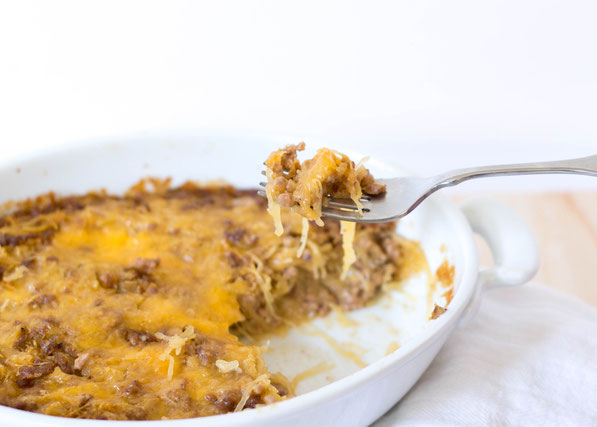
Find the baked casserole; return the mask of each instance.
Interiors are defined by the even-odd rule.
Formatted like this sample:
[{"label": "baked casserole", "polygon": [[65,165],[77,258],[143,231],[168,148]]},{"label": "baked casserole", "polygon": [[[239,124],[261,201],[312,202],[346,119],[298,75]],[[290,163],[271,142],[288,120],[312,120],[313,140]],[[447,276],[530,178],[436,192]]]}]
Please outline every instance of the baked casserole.
[{"label": "baked casserole", "polygon": [[[0,404],[50,415],[102,419],[170,419],[216,415],[277,402],[294,396],[291,384],[281,374],[269,372],[262,357],[263,347],[241,342],[240,336],[258,336],[327,312],[337,306],[349,311],[363,306],[379,294],[385,283],[400,281],[420,268],[411,262],[421,255],[419,247],[395,234],[395,223],[358,225],[348,232],[336,221],[321,221],[317,202],[295,203],[277,203],[288,195],[288,170],[277,168],[275,157],[269,157],[270,197],[281,175],[287,182],[270,200],[270,211],[279,209],[277,235],[267,210],[268,201],[251,190],[240,190],[227,185],[188,183],[173,187],[169,180],[144,179],[120,196],[98,191],[76,196],[59,197],[51,193],[7,205],[0,219]],[[323,192],[344,191],[350,197],[360,197],[361,190],[376,194],[383,190],[370,175],[343,157],[335,157],[359,184],[358,194],[354,187],[323,187]],[[297,147],[289,147],[283,152],[295,161]]]}]

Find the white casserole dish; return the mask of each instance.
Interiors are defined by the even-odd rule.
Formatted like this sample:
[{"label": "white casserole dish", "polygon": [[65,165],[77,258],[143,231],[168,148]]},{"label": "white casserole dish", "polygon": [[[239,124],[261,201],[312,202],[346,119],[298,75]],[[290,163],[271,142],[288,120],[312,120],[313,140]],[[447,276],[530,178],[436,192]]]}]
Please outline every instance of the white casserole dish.
[{"label": "white casserole dish", "polygon": [[[265,357],[274,372],[278,367],[289,377],[323,359],[333,361],[335,367],[328,374],[306,380],[297,389],[299,396],[281,403],[238,413],[195,419],[161,421],[163,427],[190,426],[277,426],[328,425],[361,426],[370,424],[395,404],[412,386],[427,368],[454,328],[466,322],[475,312],[483,290],[491,287],[523,284],[533,276],[538,266],[538,256],[535,242],[522,220],[503,204],[487,199],[472,200],[458,207],[436,194],[425,202],[399,224],[399,233],[421,242],[433,272],[446,259],[455,266],[454,295],[447,312],[435,320],[427,322],[426,278],[414,278],[408,286],[415,299],[411,305],[398,292],[370,307],[348,314],[359,325],[351,329],[340,327],[331,319],[319,319],[284,338],[274,337],[272,343],[273,351]],[[144,176],[173,177],[174,181],[223,179],[239,187],[256,187],[263,160],[270,151],[286,144],[300,142],[297,138],[235,132],[195,132],[144,135],[85,142],[11,161],[0,161],[0,201],[24,198],[52,190],[60,194],[80,193],[103,187],[112,192],[121,192]],[[0,406],[0,424],[5,427],[30,426],[141,426],[147,422],[79,420],[47,416]],[[361,369],[326,344],[330,341],[306,332],[312,326],[322,330],[335,341],[343,344],[352,339],[366,347],[360,356],[369,365]],[[473,231],[480,232],[493,252],[495,267],[480,272]],[[367,164],[375,176],[380,178],[400,175],[399,169],[372,158]],[[386,356],[387,344],[399,339],[400,348]],[[326,144],[306,141],[312,149]],[[357,161],[359,154],[348,152]],[[300,348],[303,352],[287,351]]]}]

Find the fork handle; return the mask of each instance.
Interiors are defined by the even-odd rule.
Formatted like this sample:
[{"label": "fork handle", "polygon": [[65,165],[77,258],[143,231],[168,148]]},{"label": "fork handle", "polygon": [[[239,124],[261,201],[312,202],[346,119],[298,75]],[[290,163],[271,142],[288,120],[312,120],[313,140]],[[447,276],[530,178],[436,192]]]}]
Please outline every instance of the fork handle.
[{"label": "fork handle", "polygon": [[584,175],[597,176],[597,155],[567,160],[542,162],[499,165],[471,168],[458,169],[439,175],[434,178],[435,184],[435,189],[456,185],[467,180],[475,178],[494,176],[522,175],[531,174],[557,174],[561,173],[570,174],[580,174]]}]

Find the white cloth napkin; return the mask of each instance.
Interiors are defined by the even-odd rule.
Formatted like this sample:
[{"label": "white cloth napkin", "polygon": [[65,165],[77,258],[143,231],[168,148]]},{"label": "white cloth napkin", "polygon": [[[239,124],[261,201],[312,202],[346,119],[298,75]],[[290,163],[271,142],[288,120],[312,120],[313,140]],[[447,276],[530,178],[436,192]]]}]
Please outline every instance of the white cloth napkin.
[{"label": "white cloth napkin", "polygon": [[374,427],[404,426],[597,426],[597,310],[574,297],[537,285],[492,290],[485,293],[480,311],[470,324],[455,331],[424,375],[407,395],[376,423]]}]

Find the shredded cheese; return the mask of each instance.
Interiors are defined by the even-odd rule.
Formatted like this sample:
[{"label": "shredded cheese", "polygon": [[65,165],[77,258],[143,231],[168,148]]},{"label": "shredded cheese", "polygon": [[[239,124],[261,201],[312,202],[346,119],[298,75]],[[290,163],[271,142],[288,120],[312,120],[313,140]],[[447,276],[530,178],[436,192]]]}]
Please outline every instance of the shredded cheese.
[{"label": "shredded cheese", "polygon": [[[314,181],[317,186],[317,195],[318,195],[317,199],[319,204],[321,205],[321,201],[322,201],[324,196],[323,191],[323,186],[321,180],[317,179],[314,179]],[[321,218],[321,206],[320,206],[318,210],[319,210],[319,216],[315,219],[316,225],[320,226],[320,227],[324,226],[324,222]]]},{"label": "shredded cheese", "polygon": [[355,235],[356,226],[356,222],[341,221],[342,246],[344,251],[343,260],[343,266],[342,270],[341,279],[344,280],[350,267],[356,260],[356,255],[354,249],[353,243]]},{"label": "shredded cheese", "polygon": [[216,366],[220,372],[225,373],[233,372],[242,373],[238,360],[228,361],[222,359],[218,359],[215,363]]},{"label": "shredded cheese", "polygon": [[325,260],[317,244],[312,243],[311,241],[307,241],[307,245],[310,250],[312,258],[312,262],[311,262],[313,274],[315,279],[325,278],[327,273],[325,266]]},{"label": "shredded cheese", "polygon": [[187,340],[195,338],[195,332],[193,326],[190,325],[185,327],[181,333],[169,336],[159,332],[154,335],[159,339],[167,342],[168,346],[162,355],[158,358],[163,361],[167,359],[169,360],[168,374],[168,378],[172,380],[175,360],[171,353],[174,351],[174,354],[179,356]]},{"label": "shredded cheese", "polygon": [[268,168],[266,172],[268,183],[266,186],[266,194],[268,202],[268,206],[267,211],[272,217],[274,222],[275,229],[274,234],[280,237],[283,233],[283,225],[281,219],[281,211],[279,203],[273,198],[272,194],[271,185],[273,173],[271,169]]},{"label": "shredded cheese", "polygon": [[275,316],[274,303],[274,299],[272,293],[272,280],[270,276],[263,271],[263,262],[256,256],[252,253],[248,252],[249,255],[253,260],[255,267],[249,267],[247,270],[253,274],[263,294],[266,304],[267,309],[271,314]]},{"label": "shredded cheese", "polygon": [[242,393],[242,396],[234,411],[234,412],[238,412],[242,410],[250,396],[251,393],[255,387],[261,384],[266,387],[270,385],[270,381],[267,374],[262,374],[248,384],[244,389]]},{"label": "shredded cheese", "polygon": [[5,275],[2,279],[5,282],[10,282],[15,281],[23,277],[28,270],[27,267],[23,266],[24,265],[20,265],[15,268],[9,273]]},{"label": "shredded cheese", "polygon": [[309,227],[309,221],[306,217],[302,217],[302,229],[301,233],[300,246],[297,252],[297,258],[300,258],[302,255],[306,246],[307,242]]}]

